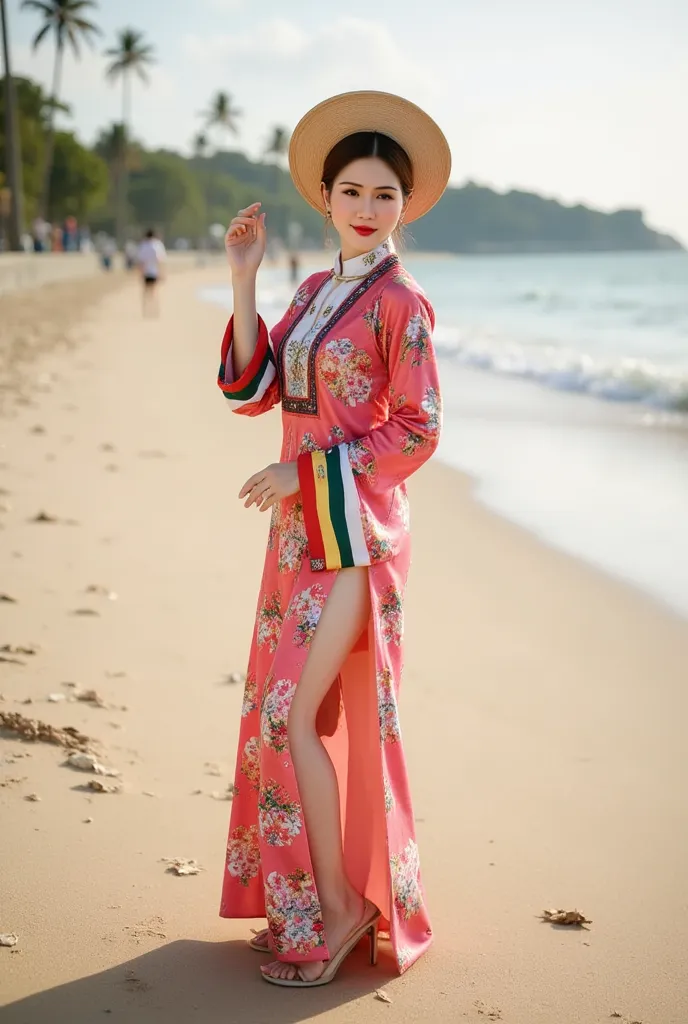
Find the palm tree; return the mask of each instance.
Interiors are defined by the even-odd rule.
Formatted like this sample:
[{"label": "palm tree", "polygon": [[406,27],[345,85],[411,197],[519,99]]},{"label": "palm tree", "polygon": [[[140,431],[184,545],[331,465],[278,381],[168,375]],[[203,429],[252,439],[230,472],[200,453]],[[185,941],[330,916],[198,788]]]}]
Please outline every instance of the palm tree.
[{"label": "palm tree", "polygon": [[39,216],[45,217],[48,211],[50,187],[54,150],[54,113],[59,109],[59,98],[64,52],[68,43],[76,59],[80,57],[79,44],[82,39],[93,45],[93,36],[100,33],[100,29],[84,17],[84,13],[90,8],[98,7],[95,0],[22,0],[22,8],[37,10],[43,17],[43,24],[33,40],[34,51],[52,32],[55,42],[55,55],[51,96],[53,105],[48,120],[44,157],[43,180],[38,206]]},{"label": "palm tree", "polygon": [[147,70],[155,61],[153,47],[145,42],[143,34],[135,29],[127,28],[119,32],[116,45],[105,52],[105,56],[111,59],[106,71],[106,77],[114,82],[121,77],[123,85],[122,148],[120,165],[121,169],[117,199],[116,233],[118,244],[122,245],[124,241],[126,210],[128,191],[128,178],[126,152],[131,112],[131,77],[135,73],[144,84],[148,82]]},{"label": "palm tree", "polygon": [[7,17],[4,0],[0,0],[0,18],[2,30],[2,42],[4,65],[4,95],[7,178],[10,195],[9,202],[8,239],[9,248],[14,251],[21,251],[21,239],[23,224],[23,187],[20,142],[15,84],[11,74],[9,33]]},{"label": "palm tree", "polygon": [[206,127],[211,128],[215,127],[223,132],[227,132],[235,136],[239,134],[237,119],[243,113],[233,106],[233,99],[230,94],[219,90],[211,100],[211,104],[208,110],[204,115]]},{"label": "palm tree", "polygon": [[265,151],[265,155],[274,158],[275,174],[275,193],[279,193],[280,173],[280,164],[283,158],[288,153],[290,135],[289,130],[282,126],[274,126],[269,143]]}]

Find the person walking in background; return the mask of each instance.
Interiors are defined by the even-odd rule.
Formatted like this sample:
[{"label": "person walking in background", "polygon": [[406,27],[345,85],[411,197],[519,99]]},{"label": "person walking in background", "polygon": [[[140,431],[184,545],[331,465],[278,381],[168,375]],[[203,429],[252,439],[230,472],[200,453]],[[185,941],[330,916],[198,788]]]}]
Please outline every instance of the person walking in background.
[{"label": "person walking in background", "polygon": [[338,233],[341,244],[332,268],[309,276],[271,333],[256,312],[256,277],[268,240],[260,202],[238,212],[226,234],[226,250],[232,274],[233,312],[222,342],[218,383],[232,411],[254,417],[281,403],[283,442],[280,460],[249,477],[238,496],[272,517],[246,682],[220,913],[225,918],[267,918],[268,927],[249,941],[252,949],[272,955],[261,976],[271,984],[302,988],[327,984],[362,937],[369,935],[372,963],[376,962],[378,925],[388,931],[397,968],[402,973],[428,949],[433,936],[423,890],[397,706],[402,667],[404,594],[410,556],[409,514],[405,480],[435,452],[442,426],[438,376],[432,341],[434,314],[428,298],[401,265],[393,240],[400,226],[423,215],[439,200],[448,182],[451,160],[446,138],[426,113],[402,98],[379,92],[354,92],[325,101],[306,114],[292,135],[288,161],[295,187]]},{"label": "person walking in background", "polygon": [[146,233],[138,248],[137,260],[143,284],[142,308],[144,316],[159,314],[158,285],[164,278],[164,271],[163,266],[166,260],[166,250],[162,241],[157,238],[153,229],[149,229]]}]

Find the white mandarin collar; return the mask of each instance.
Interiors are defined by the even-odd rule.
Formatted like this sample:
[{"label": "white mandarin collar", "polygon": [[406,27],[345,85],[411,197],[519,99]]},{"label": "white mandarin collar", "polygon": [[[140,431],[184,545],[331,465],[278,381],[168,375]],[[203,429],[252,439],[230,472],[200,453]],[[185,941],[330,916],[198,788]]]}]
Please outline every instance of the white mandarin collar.
[{"label": "white mandarin collar", "polygon": [[346,276],[365,276],[370,272],[389,255],[396,251],[391,236],[374,249],[368,252],[342,262],[341,257],[341,251],[336,254],[334,261],[334,272]]}]

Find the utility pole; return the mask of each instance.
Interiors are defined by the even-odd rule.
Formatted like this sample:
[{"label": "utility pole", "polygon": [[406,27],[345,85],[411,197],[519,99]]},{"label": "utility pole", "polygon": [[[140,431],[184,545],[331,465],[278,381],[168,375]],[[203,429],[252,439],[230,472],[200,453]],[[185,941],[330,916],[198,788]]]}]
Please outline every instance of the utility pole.
[{"label": "utility pole", "polygon": [[8,234],[9,248],[14,251],[22,251],[21,239],[23,226],[23,188],[20,149],[20,138],[18,128],[18,115],[15,84],[11,72],[9,35],[5,0],[0,0],[0,11],[4,65],[5,144],[7,167],[7,181],[10,192],[10,205],[8,225]]}]

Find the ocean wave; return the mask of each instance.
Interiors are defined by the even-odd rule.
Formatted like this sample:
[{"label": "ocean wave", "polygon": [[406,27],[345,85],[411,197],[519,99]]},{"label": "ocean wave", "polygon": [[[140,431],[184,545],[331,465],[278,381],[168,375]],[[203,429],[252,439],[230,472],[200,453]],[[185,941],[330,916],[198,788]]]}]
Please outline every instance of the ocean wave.
[{"label": "ocean wave", "polygon": [[463,340],[457,331],[439,326],[435,334],[435,347],[439,356],[472,368],[507,376],[531,380],[556,390],[585,394],[607,401],[640,403],[654,408],[688,413],[688,368],[664,368],[648,360],[630,358],[602,361],[587,354],[550,346],[522,346],[492,339]]}]

